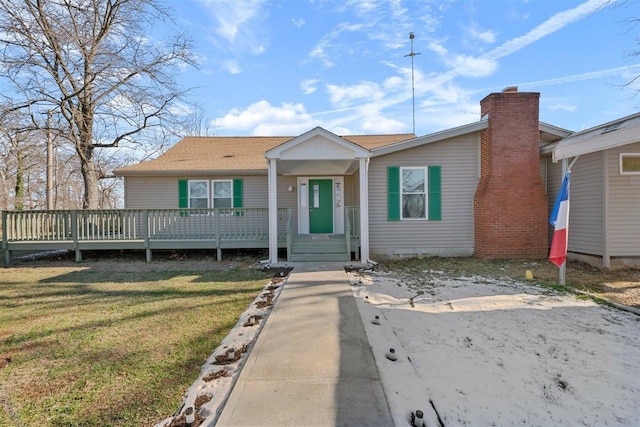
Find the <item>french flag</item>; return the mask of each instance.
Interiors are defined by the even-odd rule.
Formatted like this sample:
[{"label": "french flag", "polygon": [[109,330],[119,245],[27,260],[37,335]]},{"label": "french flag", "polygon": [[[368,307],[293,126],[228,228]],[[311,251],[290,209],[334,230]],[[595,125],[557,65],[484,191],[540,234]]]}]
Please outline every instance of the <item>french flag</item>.
[{"label": "french flag", "polygon": [[565,262],[567,254],[568,242],[569,201],[569,196],[570,178],[571,172],[567,172],[563,180],[561,188],[553,208],[550,219],[550,224],[554,226],[554,230],[549,257],[550,261],[559,267]]}]

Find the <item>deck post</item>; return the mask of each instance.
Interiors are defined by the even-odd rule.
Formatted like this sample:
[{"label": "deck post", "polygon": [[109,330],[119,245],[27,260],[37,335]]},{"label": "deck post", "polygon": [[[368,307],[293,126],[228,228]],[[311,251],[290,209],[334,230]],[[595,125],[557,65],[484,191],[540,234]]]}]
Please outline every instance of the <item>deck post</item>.
[{"label": "deck post", "polygon": [[2,213],[2,247],[5,252],[5,263],[8,267],[12,262],[12,251],[8,247],[8,214],[5,210]]},{"label": "deck post", "polygon": [[152,258],[152,253],[150,247],[150,238],[149,215],[149,210],[144,208],[143,213],[143,231],[145,246],[146,261],[147,263],[151,262]]},{"label": "deck post", "polygon": [[268,206],[269,228],[269,262],[275,265],[278,261],[278,229],[277,190],[277,159],[268,159]]},{"label": "deck post", "polygon": [[214,213],[215,229],[216,254],[217,260],[219,263],[222,259],[222,254],[220,238],[220,219],[221,221],[220,213],[220,209],[216,209]]},{"label": "deck post", "polygon": [[76,258],[76,262],[82,262],[82,254],[79,248],[79,232],[78,213],[75,209],[71,213],[72,220],[71,223],[71,228],[72,238],[74,246]]}]

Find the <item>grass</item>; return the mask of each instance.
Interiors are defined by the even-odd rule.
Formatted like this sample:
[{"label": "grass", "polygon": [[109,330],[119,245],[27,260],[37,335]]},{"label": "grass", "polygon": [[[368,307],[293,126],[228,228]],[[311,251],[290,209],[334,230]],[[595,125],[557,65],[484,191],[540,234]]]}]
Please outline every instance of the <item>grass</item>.
[{"label": "grass", "polygon": [[0,426],[149,426],[174,413],[187,387],[196,379],[205,360],[236,323],[239,317],[267,282],[266,273],[249,269],[235,269],[224,271],[121,271],[115,262],[108,269],[96,269],[82,265],[55,267],[51,266],[10,268],[0,271],[0,359],[5,365],[0,364]]}]

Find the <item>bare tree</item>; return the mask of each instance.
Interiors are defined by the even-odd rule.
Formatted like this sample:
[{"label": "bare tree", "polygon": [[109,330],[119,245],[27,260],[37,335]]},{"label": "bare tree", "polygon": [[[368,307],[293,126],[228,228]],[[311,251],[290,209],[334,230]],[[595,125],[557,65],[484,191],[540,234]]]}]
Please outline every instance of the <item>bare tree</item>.
[{"label": "bare tree", "polygon": [[40,136],[38,131],[29,128],[26,123],[28,116],[17,114],[7,115],[0,124],[0,156],[2,163],[0,171],[1,209],[12,208],[18,210],[25,208],[43,207],[45,203],[45,172],[44,168],[45,160],[40,143]]},{"label": "bare tree", "polygon": [[83,208],[98,208],[100,199],[98,181],[103,175],[95,161],[97,149],[140,144],[147,131],[159,127],[171,129],[177,121],[170,108],[186,94],[177,87],[174,76],[182,65],[193,65],[190,40],[185,34],[177,33],[162,41],[149,39],[155,23],[169,23],[169,16],[158,0],[0,0],[0,40],[2,47],[0,55],[1,78],[11,89],[3,94],[6,100],[4,113],[19,109],[35,115],[51,110],[63,124],[59,130],[59,137],[64,138],[73,146],[79,162],[84,186]]}]

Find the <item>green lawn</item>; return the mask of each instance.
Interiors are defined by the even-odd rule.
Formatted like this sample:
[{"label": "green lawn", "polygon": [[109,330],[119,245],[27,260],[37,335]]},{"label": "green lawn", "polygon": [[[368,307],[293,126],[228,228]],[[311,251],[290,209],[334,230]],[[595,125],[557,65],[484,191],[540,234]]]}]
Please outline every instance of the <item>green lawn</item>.
[{"label": "green lawn", "polygon": [[0,426],[149,426],[174,413],[187,387],[196,379],[205,360],[237,322],[238,318],[268,281],[266,273],[248,269],[192,272],[172,271],[118,271],[118,263],[113,263],[111,270],[84,266],[7,268],[0,270]]}]

